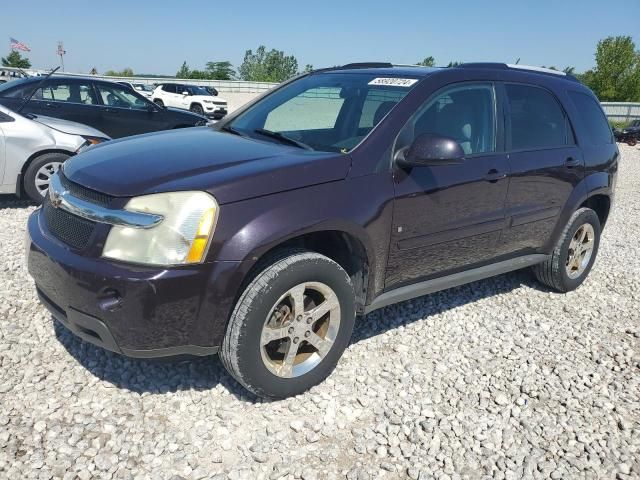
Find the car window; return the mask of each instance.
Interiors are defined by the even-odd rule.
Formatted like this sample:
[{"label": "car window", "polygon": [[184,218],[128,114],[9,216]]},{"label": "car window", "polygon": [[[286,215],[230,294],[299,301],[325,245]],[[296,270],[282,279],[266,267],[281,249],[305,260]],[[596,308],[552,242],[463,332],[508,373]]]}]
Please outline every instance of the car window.
[{"label": "car window", "polygon": [[346,153],[358,145],[375,125],[420,81],[416,77],[381,77],[373,73],[337,73],[329,72],[301,77],[267,95],[236,117],[229,124],[236,132],[264,140],[290,144],[299,142],[314,150]]},{"label": "car window", "polygon": [[33,81],[30,79],[20,79],[16,80],[13,80],[6,83],[0,85],[0,97],[17,98],[25,98],[36,86],[38,82]]},{"label": "car window", "polygon": [[380,121],[404,96],[406,92],[395,90],[374,89],[368,92],[363,105],[362,112],[359,123],[359,128],[370,129]]},{"label": "car window", "polygon": [[33,99],[38,100],[64,102],[78,104],[88,104],[90,105],[98,103],[95,97],[95,94],[90,84],[68,83],[57,82],[51,83],[38,89],[34,94]]},{"label": "car window", "polygon": [[494,152],[496,148],[496,129],[495,96],[493,85],[488,83],[481,84],[467,84],[450,87],[438,93],[424,104],[401,130],[396,143],[396,151],[410,145],[417,136],[428,133],[445,136],[456,140],[466,155]]},{"label": "car window", "polygon": [[332,87],[320,87],[307,90],[285,102],[270,112],[267,117],[263,128],[274,131],[311,130],[334,128],[338,115],[345,100],[340,97],[340,89]]},{"label": "car window", "polygon": [[137,109],[146,109],[148,105],[146,101],[141,98],[130,89],[126,89],[119,86],[101,84],[97,84],[97,89],[101,96],[104,105],[118,108]]},{"label": "car window", "polygon": [[582,121],[586,127],[587,133],[587,141],[594,145],[610,144],[613,143],[611,128],[601,108],[593,98],[583,93],[573,91],[569,91],[569,95],[577,109],[580,115]]},{"label": "car window", "polygon": [[559,103],[551,93],[542,88],[531,86],[515,84],[505,84],[510,110],[511,150],[522,150],[541,149],[566,145],[569,138],[567,124],[564,112]]},{"label": "car window", "polygon": [[162,90],[169,93],[176,93],[176,86],[173,84],[166,84],[162,86]]}]

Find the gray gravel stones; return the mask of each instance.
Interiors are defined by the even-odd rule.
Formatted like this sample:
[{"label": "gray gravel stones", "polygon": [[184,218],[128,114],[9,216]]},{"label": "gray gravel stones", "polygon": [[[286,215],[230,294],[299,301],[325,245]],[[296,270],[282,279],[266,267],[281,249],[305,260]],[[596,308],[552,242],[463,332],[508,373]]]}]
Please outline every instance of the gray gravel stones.
[{"label": "gray gravel stones", "polygon": [[539,286],[528,272],[518,272],[417,299],[375,312],[357,324],[353,342],[330,379],[307,394],[280,402],[264,402],[250,396],[226,374],[216,357],[177,362],[132,361],[87,345],[56,324],[37,301],[32,283],[23,270],[22,242],[25,220],[34,207],[7,197],[0,198],[0,466],[0,478],[230,479],[458,479],[640,478],[640,149],[620,146],[623,153],[613,214],[605,230],[598,259],[588,281],[578,290],[562,296]]}]

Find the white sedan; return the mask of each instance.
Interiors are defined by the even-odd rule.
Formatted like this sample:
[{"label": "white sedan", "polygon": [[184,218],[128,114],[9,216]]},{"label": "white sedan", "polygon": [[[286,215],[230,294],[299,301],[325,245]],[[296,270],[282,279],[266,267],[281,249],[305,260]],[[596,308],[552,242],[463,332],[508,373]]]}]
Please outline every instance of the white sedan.
[{"label": "white sedan", "polygon": [[30,115],[24,116],[0,105],[0,194],[16,194],[20,196],[24,191],[37,205],[41,203],[48,190],[50,179],[66,159],[93,145],[110,139],[106,134],[91,127],[78,123],[50,117]]}]

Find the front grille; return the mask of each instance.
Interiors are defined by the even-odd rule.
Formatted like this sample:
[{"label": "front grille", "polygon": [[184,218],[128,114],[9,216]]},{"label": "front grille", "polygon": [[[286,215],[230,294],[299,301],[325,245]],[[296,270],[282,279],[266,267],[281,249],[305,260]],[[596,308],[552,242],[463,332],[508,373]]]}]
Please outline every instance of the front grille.
[{"label": "front grille", "polygon": [[44,200],[43,209],[44,217],[49,231],[56,238],[75,249],[80,250],[84,249],[87,245],[96,223],[79,217],[59,208],[54,208],[49,201],[48,196]]},{"label": "front grille", "polygon": [[103,206],[108,206],[112,199],[112,197],[108,195],[85,187],[76,183],[71,182],[63,173],[61,170],[58,173],[62,186],[74,196],[83,200],[88,201]]}]

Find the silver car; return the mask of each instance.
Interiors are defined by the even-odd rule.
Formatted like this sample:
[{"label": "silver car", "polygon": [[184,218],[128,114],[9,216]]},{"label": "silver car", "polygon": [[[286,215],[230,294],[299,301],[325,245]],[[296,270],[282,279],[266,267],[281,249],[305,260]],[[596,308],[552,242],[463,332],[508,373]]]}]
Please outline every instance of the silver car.
[{"label": "silver car", "polygon": [[37,205],[41,203],[48,190],[50,179],[65,160],[91,146],[110,139],[103,132],[82,124],[55,118],[31,115],[23,116],[0,105],[0,194],[27,194]]}]

